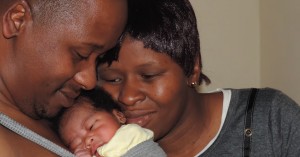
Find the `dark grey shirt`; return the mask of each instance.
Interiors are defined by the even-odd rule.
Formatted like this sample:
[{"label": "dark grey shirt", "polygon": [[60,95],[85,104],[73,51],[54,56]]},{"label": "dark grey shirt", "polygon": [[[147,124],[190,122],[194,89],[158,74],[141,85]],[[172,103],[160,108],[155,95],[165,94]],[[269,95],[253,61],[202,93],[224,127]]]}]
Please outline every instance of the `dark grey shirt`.
[{"label": "dark grey shirt", "polygon": [[160,146],[155,142],[151,139],[148,140],[143,142],[137,145],[131,149],[125,154],[121,157],[165,157],[167,156]]},{"label": "dark grey shirt", "polygon": [[[280,91],[269,88],[265,88],[258,91],[253,112],[251,144],[251,148],[250,157],[300,157],[300,107],[291,99]],[[200,157],[239,157],[243,156],[245,117],[247,102],[250,90],[248,89],[231,89],[232,94],[226,119],[219,135],[216,140]]]}]

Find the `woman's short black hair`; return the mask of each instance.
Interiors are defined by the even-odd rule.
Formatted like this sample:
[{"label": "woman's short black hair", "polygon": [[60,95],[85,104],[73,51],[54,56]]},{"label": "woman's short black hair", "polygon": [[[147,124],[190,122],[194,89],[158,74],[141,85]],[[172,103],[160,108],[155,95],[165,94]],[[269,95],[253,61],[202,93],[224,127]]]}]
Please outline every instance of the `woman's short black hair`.
[{"label": "woman's short black hair", "polygon": [[[128,21],[126,28],[123,35],[120,40],[120,43],[100,60],[100,64],[105,63],[111,64],[112,61],[117,60],[118,56],[118,52],[122,44],[122,40],[128,35],[135,40],[143,41],[145,48],[149,48],[159,53],[164,53],[171,57],[183,70],[186,76],[192,75],[196,59],[199,59],[200,67],[202,69],[200,49],[200,43],[196,17],[193,9],[189,1],[190,0],[129,0],[128,3],[129,6]],[[205,82],[210,83],[209,77],[201,73],[199,80],[199,83]]]}]

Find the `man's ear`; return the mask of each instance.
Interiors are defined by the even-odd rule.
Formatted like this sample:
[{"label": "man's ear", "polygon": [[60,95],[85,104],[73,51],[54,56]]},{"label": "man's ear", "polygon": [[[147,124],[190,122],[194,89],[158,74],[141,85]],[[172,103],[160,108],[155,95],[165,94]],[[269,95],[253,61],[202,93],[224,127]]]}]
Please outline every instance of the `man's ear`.
[{"label": "man's ear", "polygon": [[31,19],[31,13],[30,8],[27,2],[25,1],[18,1],[12,5],[11,6],[4,14],[3,17],[3,25],[2,30],[3,28],[3,33],[4,37],[9,39],[10,38],[17,36],[22,30],[27,21]]},{"label": "man's ear", "polygon": [[195,63],[193,69],[193,73],[189,76],[187,84],[192,87],[192,86],[197,85],[199,85],[199,78],[201,73],[200,62],[199,58],[197,57],[196,56]]},{"label": "man's ear", "polygon": [[113,114],[121,124],[125,124],[126,120],[126,119],[125,115],[121,112],[115,109],[112,111]]}]

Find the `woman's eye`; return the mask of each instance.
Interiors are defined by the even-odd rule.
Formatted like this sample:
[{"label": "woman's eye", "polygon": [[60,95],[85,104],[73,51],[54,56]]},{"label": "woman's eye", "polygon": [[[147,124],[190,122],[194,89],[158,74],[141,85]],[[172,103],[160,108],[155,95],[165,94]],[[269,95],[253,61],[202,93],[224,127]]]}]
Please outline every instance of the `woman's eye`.
[{"label": "woman's eye", "polygon": [[113,82],[121,82],[121,80],[122,79],[119,78],[111,80]]},{"label": "woman's eye", "polygon": [[150,79],[154,77],[154,75],[142,75],[141,74],[142,78],[146,79]]},{"label": "woman's eye", "polygon": [[141,77],[146,80],[150,80],[160,75],[158,74],[142,74]]},{"label": "woman's eye", "polygon": [[113,83],[117,83],[121,82],[121,79],[119,78],[110,79],[108,78],[101,78],[101,80],[104,80],[102,81]]}]

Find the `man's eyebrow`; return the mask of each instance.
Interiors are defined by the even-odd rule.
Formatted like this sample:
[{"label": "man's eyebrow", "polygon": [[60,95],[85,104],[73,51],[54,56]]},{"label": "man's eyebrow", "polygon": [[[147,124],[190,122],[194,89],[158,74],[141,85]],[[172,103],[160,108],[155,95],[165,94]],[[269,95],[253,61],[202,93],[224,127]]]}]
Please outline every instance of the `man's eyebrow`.
[{"label": "man's eyebrow", "polygon": [[104,49],[102,48],[105,46],[101,45],[97,44],[99,43],[84,43],[84,45],[88,46],[91,50],[92,51]]},{"label": "man's eyebrow", "polygon": [[93,44],[91,45],[94,50],[103,49],[103,46],[101,45]]}]

